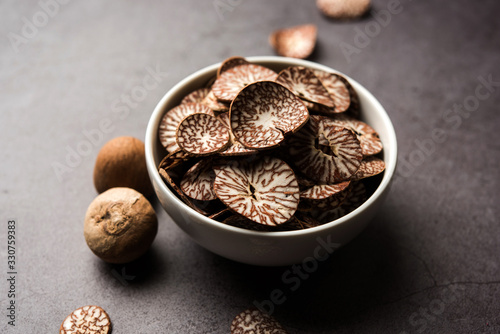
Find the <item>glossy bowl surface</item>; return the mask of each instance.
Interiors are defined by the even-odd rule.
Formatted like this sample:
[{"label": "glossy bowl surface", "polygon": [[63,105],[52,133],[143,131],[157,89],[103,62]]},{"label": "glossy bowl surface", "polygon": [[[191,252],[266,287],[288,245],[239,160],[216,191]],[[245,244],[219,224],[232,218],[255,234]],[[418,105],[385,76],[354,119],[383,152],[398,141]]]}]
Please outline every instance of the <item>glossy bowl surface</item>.
[{"label": "glossy bowl surface", "polygon": [[[312,261],[323,261],[336,249],[347,243],[362,231],[374,216],[386,197],[395,171],[397,158],[397,141],[393,126],[384,108],[371,93],[356,81],[346,76],[359,95],[362,113],[361,118],[377,131],[384,146],[383,155],[386,167],[380,183],[368,200],[354,211],[338,219],[318,227],[297,231],[273,232],[260,232],[243,229],[227,225],[208,218],[192,209],[181,201],[165,184],[158,172],[157,166],[166,153],[158,138],[158,127],[161,119],[165,112],[179,104],[182,98],[193,90],[202,87],[214,77],[220,64],[214,64],[191,74],[168,91],[158,104],[151,116],[147,129],[145,141],[146,155],[148,171],[157,196],[162,206],[177,225],[197,243],[208,250],[229,259],[248,264],[267,266],[279,266]],[[259,57],[247,57],[248,61],[265,66],[278,71],[289,66],[298,65],[333,72],[339,72],[323,65],[305,60],[272,56],[263,56]]]}]

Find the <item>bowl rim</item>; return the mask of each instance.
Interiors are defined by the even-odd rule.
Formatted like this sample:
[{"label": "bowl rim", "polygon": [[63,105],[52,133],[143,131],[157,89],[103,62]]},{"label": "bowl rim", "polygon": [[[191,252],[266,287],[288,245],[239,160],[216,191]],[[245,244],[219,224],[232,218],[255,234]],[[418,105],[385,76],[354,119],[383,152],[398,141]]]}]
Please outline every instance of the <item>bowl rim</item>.
[{"label": "bowl rim", "polygon": [[303,66],[317,68],[325,71],[338,73],[346,77],[357,92],[362,92],[372,106],[381,111],[381,120],[386,128],[388,139],[392,148],[390,155],[384,156],[386,167],[382,180],[370,197],[360,206],[346,215],[322,225],[302,230],[284,231],[255,231],[228,225],[207,217],[191,208],[170,190],[159,174],[153,150],[154,144],[157,139],[157,129],[168,102],[177,91],[192,82],[211,73],[215,74],[222,62],[213,64],[200,69],[189,75],[169,89],[156,106],[148,122],[145,138],[145,151],[147,168],[153,183],[157,184],[160,191],[166,194],[177,205],[181,205],[193,215],[199,218],[198,222],[232,233],[236,233],[250,237],[269,238],[283,238],[295,236],[315,235],[345,223],[355,216],[367,210],[384,192],[389,186],[395,172],[397,161],[397,143],[396,134],[392,123],[385,109],[377,99],[363,86],[355,80],[343,73],[327,66],[307,60],[276,56],[252,56],[244,58],[250,62],[265,65],[266,63],[273,64],[279,63],[291,66]]}]

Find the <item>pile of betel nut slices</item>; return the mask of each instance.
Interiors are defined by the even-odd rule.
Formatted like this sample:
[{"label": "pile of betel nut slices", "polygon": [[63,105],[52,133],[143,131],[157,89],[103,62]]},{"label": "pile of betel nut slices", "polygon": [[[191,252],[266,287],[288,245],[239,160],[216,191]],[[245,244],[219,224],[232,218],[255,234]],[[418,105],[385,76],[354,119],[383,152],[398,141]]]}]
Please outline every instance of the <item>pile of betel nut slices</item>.
[{"label": "pile of betel nut slices", "polygon": [[158,133],[166,155],[158,166],[159,172],[163,179],[186,204],[200,213],[225,224],[258,231],[288,231],[314,227],[334,220],[354,210],[368,198],[363,180],[384,172],[385,162],[379,157],[383,147],[378,135],[372,127],[359,119],[363,112],[356,92],[346,78],[340,74],[299,66],[289,66],[278,73],[271,69],[248,61],[241,57],[232,57],[222,62],[215,77],[206,86],[195,90],[183,98],[179,105],[167,111],[160,122]]}]

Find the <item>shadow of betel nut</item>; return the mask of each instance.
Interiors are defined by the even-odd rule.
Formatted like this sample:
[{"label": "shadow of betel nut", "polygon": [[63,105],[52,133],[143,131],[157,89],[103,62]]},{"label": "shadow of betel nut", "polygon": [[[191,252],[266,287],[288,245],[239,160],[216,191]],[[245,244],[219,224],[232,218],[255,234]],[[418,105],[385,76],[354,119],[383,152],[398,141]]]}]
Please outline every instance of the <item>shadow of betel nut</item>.
[{"label": "shadow of betel nut", "polygon": [[60,327],[60,334],[75,334],[79,333],[94,334],[106,334],[111,333],[111,322],[109,316],[101,307],[89,305],[77,309],[70,314],[63,322]]},{"label": "shadow of betel nut", "polygon": [[111,263],[128,263],[142,256],[150,247],[157,233],[158,225],[156,213],[150,203],[142,194],[131,188],[119,187],[109,189],[95,198],[87,209],[84,224],[84,234],[87,244],[94,254],[106,262]]}]

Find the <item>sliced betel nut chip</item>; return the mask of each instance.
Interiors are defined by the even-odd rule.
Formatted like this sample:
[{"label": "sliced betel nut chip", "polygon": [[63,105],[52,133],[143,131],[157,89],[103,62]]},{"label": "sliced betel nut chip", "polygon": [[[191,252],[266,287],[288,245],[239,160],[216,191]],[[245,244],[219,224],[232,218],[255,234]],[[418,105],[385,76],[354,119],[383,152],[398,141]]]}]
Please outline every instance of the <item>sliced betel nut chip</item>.
[{"label": "sliced betel nut chip", "polygon": [[223,61],[217,71],[217,77],[218,77],[224,72],[234,67],[241,65],[249,64],[249,63],[245,58],[238,56],[234,56],[229,58],[228,58]]},{"label": "sliced betel nut chip", "polygon": [[349,20],[359,18],[365,14],[369,9],[371,4],[371,0],[316,0],[317,7],[323,14],[329,17],[334,19],[345,20]]},{"label": "sliced betel nut chip", "polygon": [[232,215],[223,220],[222,223],[232,226],[241,228],[249,230],[260,231],[272,231],[272,229],[276,227],[274,227],[257,223],[241,215],[237,214],[232,214]]},{"label": "sliced betel nut chip", "polygon": [[291,66],[281,71],[277,77],[276,81],[290,90],[299,97],[308,101],[321,104],[330,107],[335,107],[334,102],[331,98],[329,93],[311,69],[300,66]]},{"label": "sliced betel nut chip", "polygon": [[300,199],[298,183],[291,167],[282,160],[268,156],[264,156],[255,160],[245,159],[222,162],[213,166],[216,176],[214,183],[214,189],[219,199],[232,210],[258,223],[273,226],[284,223],[292,217],[296,210]]},{"label": "sliced betel nut chip", "polygon": [[205,105],[212,110],[216,112],[224,112],[229,111],[229,103],[220,101],[214,95],[212,90],[210,90],[210,91],[201,103]]},{"label": "sliced betel nut chip", "polygon": [[212,169],[212,163],[211,159],[205,159],[198,162],[189,169],[184,175],[180,183],[181,190],[190,198],[202,201],[207,201],[217,199],[217,197],[213,189],[213,183],[215,179],[215,174]]},{"label": "sliced betel nut chip", "polygon": [[209,93],[211,91],[210,88],[208,88],[204,87],[196,90],[187,95],[182,99],[181,104],[188,103],[202,103],[202,102]]},{"label": "sliced betel nut chip", "polygon": [[347,111],[351,103],[350,93],[348,88],[345,83],[342,79],[340,75],[320,70],[315,69],[313,71],[316,76],[322,83],[330,95],[330,97],[334,102],[335,106],[334,111],[336,113],[341,113]]},{"label": "sliced betel nut chip", "polygon": [[385,170],[385,162],[381,159],[373,156],[369,156],[364,158],[361,163],[360,167],[351,180],[359,180],[377,175],[381,173]]},{"label": "sliced betel nut chip", "polygon": [[330,210],[325,210],[319,213],[316,218],[322,223],[326,223],[334,220],[344,216],[353,211],[364,203],[367,199],[367,193],[366,188],[362,182],[357,181],[351,183],[348,189],[347,188],[348,192],[346,197],[339,206]]},{"label": "sliced betel nut chip", "polygon": [[275,82],[269,81],[261,81],[249,85],[242,90],[234,100],[231,106],[230,115],[231,130],[236,139],[247,148],[258,149],[270,148],[279,145],[284,139],[286,134],[295,132],[307,122],[309,115],[307,108],[292,92],[283,86]]},{"label": "sliced betel nut chip", "polygon": [[169,170],[176,167],[189,160],[191,157],[190,155],[179,148],[179,149],[175,151],[170,153],[162,159],[158,167],[160,169]]},{"label": "sliced betel nut chip", "polygon": [[160,123],[158,131],[160,143],[165,147],[168,152],[173,152],[179,149],[179,147],[176,142],[176,134],[177,128],[182,120],[187,116],[193,114],[200,113],[209,114],[213,115],[213,111],[206,106],[198,103],[185,103],[177,106],[169,110],[163,117]]},{"label": "sliced betel nut chip", "polygon": [[304,59],[310,56],[314,49],[316,44],[317,34],[317,27],[313,24],[306,24],[278,30],[274,31],[269,37],[269,42],[278,54],[282,56]]},{"label": "sliced betel nut chip", "polygon": [[[232,132],[233,131],[229,131],[230,137],[230,145],[223,151],[219,152],[219,155],[224,156],[237,156],[254,154],[258,152],[257,150],[247,148],[237,141]],[[230,130],[230,125],[229,114],[227,111],[226,113],[222,113],[217,116],[218,119]]]},{"label": "sliced betel nut chip", "polygon": [[231,334],[288,334],[279,323],[271,316],[257,309],[249,309],[242,312],[236,316],[233,320],[231,324]]},{"label": "sliced betel nut chip", "polygon": [[184,118],[177,128],[176,137],[177,144],[181,149],[190,154],[198,156],[207,155],[221,151],[225,149],[229,143],[229,130],[214,116],[207,114],[193,114]]},{"label": "sliced betel nut chip", "polygon": [[328,184],[332,184],[348,180],[355,174],[359,167],[363,158],[359,141],[354,133],[349,129],[338,126],[334,126],[322,123],[320,118],[311,116],[309,122],[299,131],[290,138],[288,148],[288,152],[301,173],[316,181]]},{"label": "sliced betel nut chip", "polygon": [[301,193],[301,201],[299,205],[298,212],[301,212],[303,214],[309,214],[313,217],[317,216],[318,212],[326,210],[330,210],[340,206],[343,201],[349,193],[349,187],[350,181],[344,181],[344,182],[336,184],[340,186],[324,189],[332,185],[323,185],[323,191],[309,192]]},{"label": "sliced betel nut chip", "polygon": [[106,334],[111,333],[111,322],[108,315],[101,307],[89,305],[79,308],[72,312],[63,322],[60,327],[60,334]]},{"label": "sliced betel nut chip", "polygon": [[344,83],[348,90],[350,95],[350,101],[351,99],[350,105],[347,111],[350,115],[356,118],[360,118],[361,110],[360,102],[359,97],[357,93],[354,89],[351,84],[345,77],[339,75],[339,79],[344,82]]},{"label": "sliced betel nut chip", "polygon": [[300,197],[306,199],[312,199],[316,200],[325,199],[335,195],[345,190],[349,185],[351,181],[345,181],[338,183],[329,185],[325,184],[315,185],[305,190],[301,191]]},{"label": "sliced betel nut chip", "polygon": [[347,127],[354,131],[357,136],[361,146],[363,155],[365,156],[369,156],[377,154],[381,152],[383,148],[383,146],[377,132],[370,126],[366,123],[355,118],[347,115],[341,114],[343,115],[336,115],[332,117],[332,121],[324,120],[329,123]]},{"label": "sliced betel nut chip", "polygon": [[176,192],[180,199],[190,207],[196,211],[204,215],[208,215],[209,213],[202,209],[197,207],[191,199],[187,197],[177,184],[175,182],[170,174],[164,169],[160,168],[158,172],[166,184],[167,184]]},{"label": "sliced betel nut chip", "polygon": [[212,90],[216,98],[223,101],[230,102],[235,98],[241,89],[252,83],[259,81],[273,81],[277,78],[277,73],[270,69],[256,64],[246,64],[242,65],[236,66],[225,71],[217,78],[212,87]]}]

